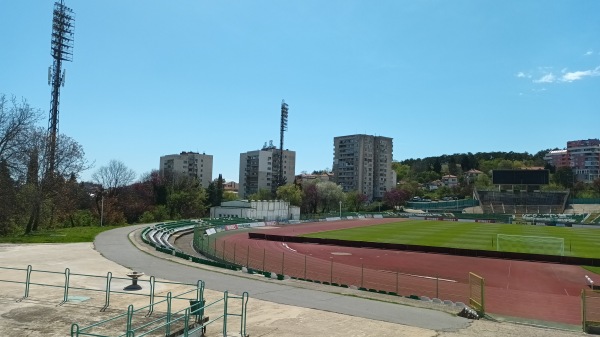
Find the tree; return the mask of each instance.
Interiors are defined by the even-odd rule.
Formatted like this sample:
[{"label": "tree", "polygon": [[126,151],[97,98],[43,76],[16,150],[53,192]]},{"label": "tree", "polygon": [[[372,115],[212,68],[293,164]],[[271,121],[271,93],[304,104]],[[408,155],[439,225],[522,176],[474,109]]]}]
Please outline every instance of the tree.
[{"label": "tree", "polygon": [[514,168],[513,162],[510,160],[508,160],[504,159],[499,162],[497,166],[497,169],[504,170],[502,169],[507,169],[509,170]]},{"label": "tree", "polygon": [[337,208],[339,202],[343,200],[343,192],[342,187],[330,181],[325,181],[321,182],[317,182],[316,185],[319,203],[322,213],[332,210]]},{"label": "tree", "polygon": [[229,191],[224,191],[223,196],[223,201],[234,201],[239,199],[237,193]]},{"label": "tree", "polygon": [[153,190],[152,181],[142,181],[123,187],[118,197],[117,209],[121,211],[127,223],[133,223],[139,220],[145,212],[151,211],[155,209],[156,205]]},{"label": "tree", "polygon": [[166,184],[166,180],[161,177],[159,170],[154,170],[149,173],[142,175],[140,181],[147,184],[152,185],[153,203],[157,205],[166,205],[166,200],[168,192]]},{"label": "tree", "polygon": [[221,205],[216,203],[217,197],[217,192],[215,184],[212,180],[206,189],[208,206],[211,207]]},{"label": "tree", "polygon": [[222,177],[222,174],[219,174],[217,179],[216,186],[216,192],[215,205],[221,205],[221,203],[223,199],[224,185],[224,181]]},{"label": "tree", "polygon": [[0,235],[5,235],[10,233],[12,229],[13,216],[17,207],[17,193],[14,182],[10,175],[10,171],[5,160],[0,160],[0,191],[2,191],[0,194]]},{"label": "tree", "polygon": [[[96,192],[96,209],[99,215],[104,218],[106,223],[111,224],[119,224],[127,221],[124,211],[124,203],[118,199],[119,194],[130,184],[134,181],[136,175],[134,171],[128,168],[123,162],[113,159],[105,166],[100,167],[97,171],[92,174],[92,180],[96,183],[100,185],[100,189]],[[135,221],[140,216],[130,215],[129,220]]]},{"label": "tree", "polygon": [[302,206],[302,190],[297,185],[290,183],[279,187],[278,186],[276,193],[278,199],[286,201],[290,203],[290,205],[298,206]]},{"label": "tree", "polygon": [[487,174],[482,174],[478,175],[475,181],[475,187],[478,188],[484,188],[492,186],[492,182],[490,178]]},{"label": "tree", "polygon": [[407,191],[395,188],[385,192],[383,198],[383,203],[389,207],[396,208],[408,200],[409,196],[409,194]]},{"label": "tree", "polygon": [[248,200],[271,200],[274,198],[273,197],[270,190],[264,189],[259,189],[257,192],[248,196]]},{"label": "tree", "polygon": [[318,212],[319,197],[316,185],[317,182],[304,184],[302,188],[303,194],[302,213],[315,214]]},{"label": "tree", "polygon": [[435,173],[440,174],[442,170],[442,166],[440,161],[437,157],[433,165],[432,169]]},{"label": "tree", "polygon": [[349,210],[357,212],[361,211],[361,210],[364,205],[368,200],[368,197],[364,194],[357,191],[350,191],[345,194],[345,202]]},{"label": "tree", "polygon": [[581,181],[577,181],[573,186],[572,189],[573,195],[577,197],[580,197],[580,195],[586,194],[585,192],[588,192],[588,196],[590,194],[585,183]]},{"label": "tree", "polygon": [[26,191],[28,195],[27,201],[29,210],[29,219],[24,233],[36,232],[44,220],[45,225],[55,226],[55,219],[64,220],[64,215],[56,212],[61,210],[62,205],[65,201],[62,191],[66,182],[72,177],[77,177],[79,173],[89,168],[82,146],[69,137],[61,134],[57,138],[57,146],[55,154],[55,164],[53,173],[47,171],[48,158],[46,154],[48,137],[45,129],[37,128],[29,131],[28,142],[22,145],[21,153],[26,154],[22,159],[21,167],[26,167]]},{"label": "tree", "polygon": [[592,183],[592,188],[599,198],[600,196],[600,178],[596,178]]},{"label": "tree", "polygon": [[557,184],[563,186],[563,188],[572,188],[574,183],[575,177],[573,171],[571,167],[561,167],[557,169],[556,170],[552,177],[552,181]]},{"label": "tree", "polygon": [[30,134],[34,127],[35,123],[41,118],[41,111],[30,107],[26,100],[18,102],[14,96],[9,100],[4,94],[0,94],[0,157],[11,171],[16,169],[26,156],[26,152],[23,152],[31,142]]},{"label": "tree", "polygon": [[411,178],[410,177],[411,169],[410,165],[404,164],[402,164],[398,162],[392,162],[392,168],[396,173],[397,177],[397,181],[399,182],[403,180]]},{"label": "tree", "polygon": [[426,183],[437,180],[441,178],[439,174],[433,171],[424,171],[426,172],[421,172],[417,174],[417,181],[420,183]]},{"label": "tree", "polygon": [[93,181],[101,185],[105,189],[109,190],[111,195],[117,194],[118,189],[127,185],[128,185],[134,181],[136,175],[135,171],[128,168],[123,162],[112,159],[107,166],[100,167],[92,176]]},{"label": "tree", "polygon": [[206,212],[205,204],[207,196],[205,190],[201,188],[191,188],[172,192],[168,197],[167,204],[172,218],[185,218],[202,217]]},{"label": "tree", "polygon": [[458,175],[458,169],[456,160],[454,156],[451,156],[448,162],[448,171],[450,175]]}]

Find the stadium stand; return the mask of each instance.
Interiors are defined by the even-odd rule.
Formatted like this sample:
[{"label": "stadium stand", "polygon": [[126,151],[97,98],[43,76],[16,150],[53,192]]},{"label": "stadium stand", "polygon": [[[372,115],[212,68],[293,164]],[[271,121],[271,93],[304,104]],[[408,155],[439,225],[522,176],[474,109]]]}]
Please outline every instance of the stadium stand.
[{"label": "stadium stand", "polygon": [[569,191],[535,192],[520,192],[481,190],[475,189],[475,196],[479,201],[484,213],[517,214],[560,214],[564,212],[568,199]]},{"label": "stadium stand", "polygon": [[176,250],[174,246],[170,243],[169,239],[173,234],[191,230],[201,221],[187,220],[182,221],[178,221],[165,223],[160,223],[148,228],[142,232],[143,239],[147,240],[153,243],[155,246],[167,249]]},{"label": "stadium stand", "polygon": [[522,214],[522,220],[527,221],[545,223],[581,223],[588,214]]},{"label": "stadium stand", "polygon": [[209,224],[214,227],[230,225],[245,223],[250,223],[260,221],[260,220],[253,219],[247,218],[241,218],[234,217],[230,218],[208,218],[202,219],[202,221]]}]

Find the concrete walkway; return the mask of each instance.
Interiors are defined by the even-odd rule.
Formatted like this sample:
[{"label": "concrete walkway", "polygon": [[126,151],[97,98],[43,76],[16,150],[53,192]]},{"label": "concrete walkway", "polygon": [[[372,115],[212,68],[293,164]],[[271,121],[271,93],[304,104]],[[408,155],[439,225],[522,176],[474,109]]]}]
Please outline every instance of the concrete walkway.
[{"label": "concrete walkway", "polygon": [[256,279],[237,276],[179,263],[165,259],[169,255],[141,251],[133,244],[128,235],[131,232],[144,226],[131,226],[101,233],[95,240],[95,249],[108,259],[128,268],[161,278],[176,281],[192,283],[199,279],[205,281],[207,289],[219,291],[228,291],[239,294],[245,291],[249,292],[250,297],[281,304],[315,309],[387,322],[440,331],[456,331],[465,328],[469,325],[469,320],[454,316],[446,312],[385,302],[380,300],[374,300],[293,286],[292,281],[283,281],[269,282]]}]

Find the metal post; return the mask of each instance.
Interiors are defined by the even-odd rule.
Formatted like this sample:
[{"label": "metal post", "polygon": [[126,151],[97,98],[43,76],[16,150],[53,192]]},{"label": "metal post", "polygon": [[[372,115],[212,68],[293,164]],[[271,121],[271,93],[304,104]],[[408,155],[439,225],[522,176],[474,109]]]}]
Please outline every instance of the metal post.
[{"label": "metal post", "polygon": [[79,335],[79,328],[78,324],[74,323],[71,326],[71,337],[78,337]]},{"label": "metal post", "polygon": [[361,264],[361,282],[360,286],[361,288],[363,287],[364,277],[364,264]]},{"label": "metal post", "polygon": [[331,263],[330,278],[330,283],[333,283],[333,259],[331,259]]},{"label": "metal post", "polygon": [[29,295],[30,281],[32,269],[32,265],[28,265],[26,273],[26,284],[25,291],[23,299],[27,298]]},{"label": "metal post", "polygon": [[228,291],[225,291],[223,297],[224,295],[224,305],[223,324],[223,336],[227,336],[227,321],[228,311],[227,307],[228,305]]},{"label": "metal post", "polygon": [[481,298],[482,314],[485,315],[485,294],[484,290],[485,286],[485,279],[481,278]]},{"label": "metal post", "polygon": [[304,278],[306,281],[307,273],[307,257],[308,256],[304,255]]},{"label": "metal post", "polygon": [[171,310],[172,294],[173,293],[169,292],[167,294],[167,304],[166,323],[166,330],[165,335],[168,336],[170,335],[171,321]]},{"label": "metal post", "polygon": [[104,191],[102,191],[101,194],[101,220],[100,225],[102,228],[103,224],[103,207],[104,195]]},{"label": "metal post", "polygon": [[110,303],[110,289],[112,277],[112,273],[108,271],[107,276],[106,282],[105,299],[105,304],[101,311],[104,311],[109,307]]},{"label": "metal post", "polygon": [[246,315],[247,309],[248,295],[247,291],[242,294],[242,307],[241,320],[240,335],[245,337],[247,336],[246,331]]},{"label": "metal post", "polygon": [[341,207],[342,205],[342,202],[340,199],[339,204],[339,209],[340,219],[342,215]]},{"label": "metal post", "polygon": [[127,313],[127,317],[126,330],[129,332],[131,330],[132,322],[132,318],[134,309],[132,304],[131,303],[128,307]]},{"label": "metal post", "polygon": [[155,286],[155,278],[154,276],[150,276],[150,282],[149,280],[150,286],[150,299],[149,310],[147,314],[146,313],[146,317],[149,317],[153,312],[154,306]]},{"label": "metal post", "polygon": [[68,301],[69,283],[70,274],[70,270],[71,269],[67,268],[65,270],[65,280],[64,291],[64,295],[63,302],[60,304],[65,303]]},{"label": "metal post", "polygon": [[184,320],[184,335],[182,336],[187,337],[188,335],[189,327],[190,309],[188,308],[185,309]]},{"label": "metal post", "polygon": [[196,290],[196,300],[199,301],[203,300],[204,298],[203,296],[205,283],[201,280],[199,280],[197,281]]},{"label": "metal post", "polygon": [[582,328],[584,333],[585,333],[587,329],[586,328],[587,315],[586,304],[586,290],[584,289],[582,289],[581,294],[581,308],[582,316],[581,314],[582,320]]}]

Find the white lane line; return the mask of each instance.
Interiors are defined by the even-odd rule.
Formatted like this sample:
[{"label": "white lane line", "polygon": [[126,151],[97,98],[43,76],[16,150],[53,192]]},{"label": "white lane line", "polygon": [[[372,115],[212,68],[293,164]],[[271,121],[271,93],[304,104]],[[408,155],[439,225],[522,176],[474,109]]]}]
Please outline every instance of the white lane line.
[{"label": "white lane line", "polygon": [[297,251],[289,247],[286,243],[282,243],[283,246],[289,250],[294,251],[292,252],[297,252]]},{"label": "white lane line", "polygon": [[[413,277],[421,278],[430,279],[434,280],[439,279],[439,281],[449,282],[453,283],[457,283],[459,281],[448,279],[440,278],[428,276],[412,274],[407,273],[397,272],[398,273],[396,274],[403,275]],[[379,272],[396,273],[396,272],[391,271],[387,270],[379,270]]]}]

